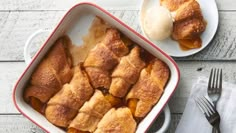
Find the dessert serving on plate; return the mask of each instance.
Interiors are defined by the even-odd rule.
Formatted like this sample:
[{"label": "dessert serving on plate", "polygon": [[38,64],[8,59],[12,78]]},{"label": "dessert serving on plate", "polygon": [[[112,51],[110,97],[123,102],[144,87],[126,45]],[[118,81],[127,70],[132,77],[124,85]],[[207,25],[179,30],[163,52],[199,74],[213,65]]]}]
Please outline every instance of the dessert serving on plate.
[{"label": "dessert serving on plate", "polygon": [[207,23],[203,17],[199,3],[195,0],[161,0],[161,5],[167,7],[170,11],[174,12],[174,19],[172,37],[175,40],[179,42],[180,46],[183,50],[187,50],[196,48],[200,48],[202,44],[202,40],[201,40],[200,36],[204,31],[206,28]]},{"label": "dessert serving on plate", "polygon": [[201,48],[202,44],[201,35],[205,30],[207,25],[207,23],[202,14],[202,12],[199,3],[195,0],[160,0],[160,6],[158,5],[154,6],[149,9],[148,8],[145,14],[144,13],[143,24],[144,32],[146,33],[148,37],[154,40],[163,40],[171,36],[172,39],[178,42],[181,49],[184,50],[190,50],[192,49]]},{"label": "dessert serving on plate", "polygon": [[[88,35],[93,35],[95,31],[102,39],[97,42],[88,52],[84,60],[76,59],[81,57],[72,54],[78,52],[83,52],[77,46],[73,46],[72,42],[69,37],[65,36],[61,37],[57,40],[39,65],[32,74],[30,81],[25,90],[23,95],[26,102],[43,115],[53,124],[64,129],[69,133],[93,132],[97,133],[104,132],[113,132],[128,133],[135,132],[136,126],[147,114],[158,101],[163,93],[170,76],[170,71],[168,66],[161,60],[155,57],[129,39],[115,28],[111,26],[108,26],[104,29],[92,30],[98,26],[108,24],[99,18],[95,18]],[[73,63],[76,60],[82,60],[77,64]],[[84,45],[79,47],[86,47],[86,41]]]}]

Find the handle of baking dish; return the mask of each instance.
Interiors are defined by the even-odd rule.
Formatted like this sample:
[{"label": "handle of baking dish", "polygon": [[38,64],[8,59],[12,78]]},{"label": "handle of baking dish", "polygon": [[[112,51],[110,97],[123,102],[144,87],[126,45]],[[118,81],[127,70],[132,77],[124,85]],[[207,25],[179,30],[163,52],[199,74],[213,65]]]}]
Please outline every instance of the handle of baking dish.
[{"label": "handle of baking dish", "polygon": [[167,130],[170,124],[171,120],[171,115],[170,110],[168,104],[167,104],[164,109],[164,111],[163,109],[165,117],[164,122],[161,128],[157,131],[155,132],[158,133],[165,133]]},{"label": "handle of baking dish", "polygon": [[52,30],[46,30],[40,29],[38,30],[29,36],[25,44],[24,49],[24,55],[25,63],[28,64],[31,62],[33,56],[30,54],[31,48],[30,50],[32,43],[33,45],[32,41],[36,38],[35,37],[39,35],[47,32],[48,33]]}]

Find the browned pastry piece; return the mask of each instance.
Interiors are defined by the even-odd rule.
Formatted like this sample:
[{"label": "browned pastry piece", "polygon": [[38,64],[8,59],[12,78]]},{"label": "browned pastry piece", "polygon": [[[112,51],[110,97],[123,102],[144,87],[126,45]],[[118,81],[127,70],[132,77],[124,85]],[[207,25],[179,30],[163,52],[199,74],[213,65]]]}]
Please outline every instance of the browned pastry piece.
[{"label": "browned pastry piece", "polygon": [[45,58],[41,61],[36,69],[33,73],[31,77],[29,86],[25,89],[24,94],[24,98],[27,102],[31,104],[33,108],[42,113],[44,113],[43,107],[46,102],[56,93],[62,88],[62,85],[70,81],[73,75],[71,68],[72,67],[71,56],[68,50],[68,46],[71,45],[71,41],[68,36],[64,36],[60,38],[59,38],[52,47],[49,51]]},{"label": "browned pastry piece", "polygon": [[180,7],[176,12],[175,20],[173,28],[173,33],[172,35],[173,39],[177,40],[186,39],[193,39],[199,37],[206,27],[206,23],[202,15],[199,3],[197,1],[193,0],[187,2],[180,6]]},{"label": "browned pastry piece", "polygon": [[93,133],[134,133],[137,125],[135,121],[129,108],[125,107],[121,107],[123,108],[114,109],[114,108],[111,109],[107,112],[99,123],[95,132]]},{"label": "browned pastry piece", "polygon": [[191,49],[200,48],[202,44],[202,39],[201,41],[200,35],[205,31],[207,23],[204,19],[201,10],[199,3],[195,0],[161,0],[160,3],[163,6],[167,7],[174,15],[174,21],[173,26],[172,39],[176,40],[180,44],[180,48],[183,50],[187,50]]},{"label": "browned pastry piece", "polygon": [[58,126],[63,127],[68,127],[68,126],[71,121],[76,115],[80,107],[90,98],[93,93],[93,89],[91,86],[87,75],[81,68],[81,64],[77,66],[76,66],[74,70],[74,75],[70,83],[69,84],[65,84],[62,89],[51,98],[48,103],[46,108],[45,115],[48,120],[52,123]]},{"label": "browned pastry piece", "polygon": [[139,76],[140,72],[145,65],[145,63],[140,57],[140,49],[138,46],[134,47],[128,55],[121,58],[120,62],[115,69],[112,74],[112,82],[108,92],[117,97],[124,97],[126,94],[131,85],[133,85],[137,80]]},{"label": "browned pastry piece", "polygon": [[186,2],[179,7],[176,11],[174,18],[175,21],[181,21],[187,18],[195,17],[196,18],[203,19],[203,16],[202,15],[200,6],[198,2],[194,0],[188,0],[190,1]]},{"label": "browned pastry piece", "polygon": [[86,67],[85,69],[87,73],[90,77],[89,76],[92,85],[93,85],[94,88],[104,87],[105,88],[109,88],[111,81],[110,74],[109,72],[102,69],[97,68],[93,67]]},{"label": "browned pastry piece", "polygon": [[77,115],[73,120],[69,126],[69,128],[68,133],[71,133],[73,130],[82,131],[94,132],[97,126],[97,125],[102,118],[106,112],[110,110],[112,106],[111,105],[106,99],[100,90],[96,90],[92,97],[91,97],[89,101],[85,102],[86,103],[82,106]]},{"label": "browned pastry piece", "polygon": [[186,2],[191,1],[189,0],[160,0],[160,2],[161,6],[165,6],[167,8],[171,11],[173,11],[177,10],[180,6]]},{"label": "browned pastry piece", "polygon": [[158,59],[154,59],[147,67],[142,70],[139,78],[137,82],[131,89],[126,98],[127,102],[128,102],[128,106],[131,110],[134,116],[140,118],[144,117],[151,109],[153,105],[157,103],[157,102],[161,96],[164,90],[164,88],[169,78],[169,69],[167,65],[165,63]]},{"label": "browned pastry piece", "polygon": [[196,38],[200,36],[203,31],[204,33],[204,31],[206,27],[206,22],[201,19],[195,18],[192,18],[188,19],[184,20],[186,21],[176,22],[174,24],[172,36],[173,39],[178,40],[188,39],[192,39]]},{"label": "browned pastry piece", "polygon": [[110,72],[119,62],[119,58],[127,54],[129,51],[127,47],[124,43],[120,38],[120,36],[119,32],[115,29],[108,29],[104,38],[103,41],[96,45],[89,53],[87,57],[84,62],[84,66],[86,71],[87,72],[90,79],[91,85],[95,88],[103,87],[108,89],[111,83]]}]

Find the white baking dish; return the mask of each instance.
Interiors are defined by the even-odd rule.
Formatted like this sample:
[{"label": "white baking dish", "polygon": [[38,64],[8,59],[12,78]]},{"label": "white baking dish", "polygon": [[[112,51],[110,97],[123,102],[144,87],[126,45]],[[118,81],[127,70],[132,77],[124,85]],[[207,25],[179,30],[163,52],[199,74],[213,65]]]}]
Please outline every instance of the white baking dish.
[{"label": "white baking dish", "polygon": [[13,97],[14,103],[16,107],[22,114],[44,130],[48,132],[56,133],[65,131],[61,129],[48,122],[46,118],[42,115],[29,106],[23,99],[23,93],[25,86],[28,82],[33,71],[52,45],[58,38],[64,34],[68,34],[74,44],[82,44],[82,37],[86,34],[91,23],[95,16],[98,16],[110,24],[118,29],[132,40],[158,58],[164,61],[169,67],[171,72],[171,76],[169,81],[162,96],[157,104],[153,108],[150,112],[142,121],[138,126],[136,132],[141,133],[146,131],[150,126],[155,119],[163,109],[167,103],[169,99],[175,90],[179,81],[180,75],[177,65],[174,60],[149,41],[128,26],[112,15],[100,7],[91,3],[79,3],[70,9],[65,15],[44,44],[37,53],[27,67],[17,82],[14,88]]}]

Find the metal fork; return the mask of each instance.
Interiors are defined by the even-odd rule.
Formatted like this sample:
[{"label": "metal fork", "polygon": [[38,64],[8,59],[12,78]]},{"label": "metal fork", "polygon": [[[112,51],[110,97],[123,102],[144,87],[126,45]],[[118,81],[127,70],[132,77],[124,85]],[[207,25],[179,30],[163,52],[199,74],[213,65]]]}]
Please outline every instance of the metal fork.
[{"label": "metal fork", "polygon": [[220,133],[220,127],[219,129],[220,121],[220,116],[216,109],[210,101],[205,97],[200,97],[202,98],[196,98],[195,101],[200,109],[205,115],[205,116],[211,125],[213,126],[214,130],[212,130],[212,133]]},{"label": "metal fork", "polygon": [[207,90],[209,98],[211,99],[215,107],[216,107],[218,101],[221,95],[222,89],[222,69],[218,70],[220,69],[211,69],[211,71],[208,83],[208,92]]}]

